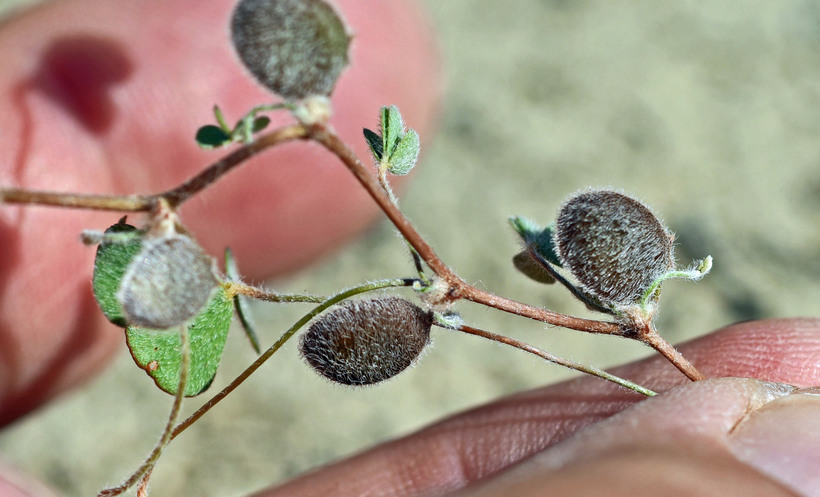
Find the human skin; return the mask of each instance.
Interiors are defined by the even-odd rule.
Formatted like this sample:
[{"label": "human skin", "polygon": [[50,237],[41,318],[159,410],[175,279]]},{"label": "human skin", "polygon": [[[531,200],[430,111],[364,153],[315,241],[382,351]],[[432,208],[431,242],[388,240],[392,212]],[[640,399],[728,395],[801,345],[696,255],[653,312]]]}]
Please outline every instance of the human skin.
[{"label": "human skin", "polygon": [[[658,358],[620,369],[619,374],[667,393],[646,402],[596,379],[583,379],[521,394],[447,420],[419,433],[303,477],[264,495],[436,495],[459,491],[481,495],[573,495],[673,495],[788,495],[798,490],[807,495],[820,495],[816,468],[820,415],[816,396],[791,392],[781,386],[741,379],[722,379],[692,384]],[[17,15],[0,28],[0,184],[31,188],[104,193],[150,193],[175,186],[221,154],[197,150],[190,138],[197,127],[211,119],[210,104],[217,103],[233,118],[258,103],[272,100],[239,67],[225,40],[229,3],[180,0],[146,3],[121,0],[63,0]],[[122,343],[122,333],[101,318],[88,286],[94,250],[77,243],[80,230],[110,226],[120,214],[2,206],[0,214],[0,422],[8,423],[98,372]],[[290,271],[325,254],[366,226],[377,213],[369,199],[332,157],[315,147],[301,145],[270,152],[224,180],[183,208],[183,219],[210,253],[218,254],[229,242],[250,279],[259,279]],[[424,138],[429,132],[439,89],[435,55],[426,25],[412,1],[362,2],[338,1],[356,35],[352,67],[342,77],[334,95],[336,130],[366,158],[361,128],[381,105],[394,102]],[[725,329],[682,347],[682,351],[709,377],[739,376],[801,386],[820,385],[820,322],[814,320],[758,322]],[[0,495],[46,495],[47,491],[21,476],[0,470]],[[403,36],[414,50],[392,58],[382,38]],[[412,20],[395,26],[384,19],[408,19]]]},{"label": "human skin", "polygon": [[[197,127],[214,121],[212,106],[217,103],[232,122],[253,106],[278,100],[254,82],[232,52],[227,29],[232,2],[169,1],[155,2],[65,0],[44,4],[6,20],[0,32],[0,185],[46,190],[115,194],[154,193],[176,186],[227,152],[200,150],[192,140]],[[0,212],[0,426],[99,371],[122,343],[122,334],[104,320],[89,290],[95,249],[78,243],[83,229],[105,229],[123,215],[53,208],[4,206]],[[317,146],[291,143],[254,159],[181,207],[182,220],[209,254],[220,254],[229,244],[248,278],[255,281],[288,272],[329,253],[374,221],[378,209],[339,160]],[[399,104],[407,121],[425,137],[430,133],[440,91],[438,64],[428,27],[417,5],[409,1],[364,4],[351,0],[338,2],[355,36],[349,69],[342,74],[333,94],[335,114],[330,123],[361,158],[369,153],[360,132],[364,123],[375,122],[380,105]],[[388,56],[384,38],[416,49],[399,58]],[[291,121],[286,114],[279,113],[271,126]],[[143,217],[135,215],[128,221],[138,224]]]}]

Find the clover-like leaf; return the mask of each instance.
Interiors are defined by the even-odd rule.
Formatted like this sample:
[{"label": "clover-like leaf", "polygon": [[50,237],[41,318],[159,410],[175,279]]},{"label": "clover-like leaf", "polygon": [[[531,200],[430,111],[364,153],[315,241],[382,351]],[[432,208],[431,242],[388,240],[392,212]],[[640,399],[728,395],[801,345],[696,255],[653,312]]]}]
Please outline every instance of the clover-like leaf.
[{"label": "clover-like leaf", "polygon": [[199,128],[195,136],[195,140],[200,147],[204,149],[211,149],[223,146],[232,142],[232,138],[230,134],[226,133],[223,129],[218,126],[212,125],[206,125]]},{"label": "clover-like leaf", "polygon": [[141,250],[142,243],[136,227],[125,223],[125,218],[105,230],[105,235],[126,234],[132,233],[136,236],[108,240],[104,238],[97,249],[92,280],[92,288],[95,298],[103,313],[109,321],[118,326],[125,327],[126,323],[122,306],[117,297],[117,293],[124,275],[131,262]]},{"label": "clover-like leaf", "polygon": [[[220,286],[212,295],[206,307],[192,320],[187,323],[191,350],[191,356],[188,380],[185,389],[185,396],[195,396],[205,391],[213,381],[222,355],[234,308],[233,299],[227,295],[224,287]],[[160,389],[172,395],[177,392],[181,357],[179,333],[173,328],[166,330],[155,330],[130,326],[126,330],[126,341],[132,355],[138,366],[146,371]]]},{"label": "clover-like leaf", "polygon": [[[270,123],[270,118],[266,116],[260,116],[256,117],[252,114],[238,121],[231,134],[231,141],[243,140],[248,141],[252,140],[252,135],[258,133],[266,128]],[[249,126],[250,130],[245,129]]]},{"label": "clover-like leaf", "polygon": [[417,162],[420,151],[420,143],[419,136],[416,131],[411,129],[404,134],[390,157],[388,168],[389,172],[395,175],[405,175],[410,172]]}]

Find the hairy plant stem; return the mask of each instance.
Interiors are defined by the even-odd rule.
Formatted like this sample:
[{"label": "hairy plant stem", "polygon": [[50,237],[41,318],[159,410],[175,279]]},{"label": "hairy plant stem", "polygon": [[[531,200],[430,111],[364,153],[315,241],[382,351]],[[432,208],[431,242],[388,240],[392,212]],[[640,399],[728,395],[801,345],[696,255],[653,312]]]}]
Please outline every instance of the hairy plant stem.
[{"label": "hairy plant stem", "polygon": [[594,367],[586,365],[562,358],[538,348],[516,339],[465,325],[460,325],[456,330],[469,334],[481,337],[520,349],[540,357],[548,361],[564,367],[601,378],[633,391],[649,397],[657,395],[657,393],[647,388]]},{"label": "hairy plant stem", "polygon": [[327,297],[305,294],[282,294],[266,291],[260,288],[236,282],[227,282],[225,285],[226,297],[231,298],[236,295],[242,295],[251,298],[267,302],[278,303],[321,303],[327,300]]},{"label": "hairy plant stem", "polygon": [[176,209],[185,201],[206,188],[230,171],[243,163],[251,157],[268,148],[294,140],[308,138],[309,129],[301,125],[290,125],[261,136],[255,141],[237,149],[179,186],[161,193],[149,195],[109,195],[83,194],[30,190],[14,188],[0,189],[0,203],[29,204],[55,206],[70,208],[127,212],[148,212],[156,209],[161,200],[165,201],[169,207]]},{"label": "hairy plant stem", "polygon": [[140,482],[140,488],[145,489],[151,473],[164,448],[173,438],[172,431],[177,421],[185,394],[190,365],[190,358],[191,354],[189,336],[187,326],[181,326],[179,334],[180,338],[180,368],[177,392],[175,393],[174,400],[166,425],[159,440],[152,451],[143,463],[128,479],[118,486],[104,489],[98,493],[98,497],[112,497],[122,494],[134,485]]},{"label": "hairy plant stem", "polygon": [[[463,299],[552,325],[586,332],[635,338],[634,329],[616,322],[593,320],[570,316],[511,300],[474,287],[463,280],[443,262],[391,199],[378,178],[326,124],[316,123],[309,125],[297,124],[286,126],[260,136],[256,140],[237,149],[176,188],[155,195],[135,196],[82,195],[14,189],[0,189],[0,202],[37,204],[79,208],[124,211],[151,211],[162,203],[174,209],[253,156],[268,148],[294,140],[312,140],[323,146],[340,159],[356,178],[423,261],[449,287],[446,297],[450,302]],[[670,345],[656,333],[640,340],[659,352],[690,378],[703,377]]]},{"label": "hairy plant stem", "polygon": [[265,351],[249,366],[227,386],[204,404],[199,409],[173,429],[169,441],[173,439],[194,423],[241,384],[274,354],[300,329],[312,319],[328,308],[346,299],[362,293],[393,287],[410,287],[418,280],[409,278],[399,279],[383,280],[369,283],[354,287],[331,297],[327,299],[301,318],[289,329],[270,347]]},{"label": "hairy plant stem", "polygon": [[394,225],[432,271],[449,285],[449,297],[453,300],[464,299],[500,310],[554,325],[587,332],[624,336],[628,336],[627,332],[616,323],[578,318],[535,307],[492,294],[469,285],[444,263],[384,191],[379,181],[338,136],[326,127],[318,125],[312,128],[310,137],[324,146],[341,160],[351,171]]},{"label": "hairy plant stem", "polygon": [[651,319],[644,316],[639,316],[629,315],[632,322],[635,327],[632,331],[635,337],[643,343],[652,348],[665,358],[692,381],[699,381],[705,379],[705,376],[701,373],[676,349],[658,333]]}]

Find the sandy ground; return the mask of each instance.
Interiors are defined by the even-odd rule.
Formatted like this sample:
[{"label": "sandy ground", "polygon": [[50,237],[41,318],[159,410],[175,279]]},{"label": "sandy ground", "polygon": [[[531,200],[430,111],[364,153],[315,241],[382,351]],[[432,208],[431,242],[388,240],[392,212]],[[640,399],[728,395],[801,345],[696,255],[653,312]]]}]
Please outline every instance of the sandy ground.
[{"label": "sandy ground", "polygon": [[[557,288],[540,286],[515,273],[509,261],[518,246],[505,218],[518,213],[548,224],[565,196],[588,185],[619,187],[650,203],[678,235],[677,255],[682,266],[709,253],[716,259],[713,274],[698,284],[675,282],[665,285],[660,328],[673,343],[689,339],[731,322],[756,318],[818,314],[820,298],[820,17],[820,1],[770,2],[639,2],[427,0],[431,16],[439,32],[448,86],[439,135],[423,142],[424,160],[401,203],[446,261],[467,279],[493,291],[565,312],[586,315],[582,307]],[[171,447],[152,478],[153,495],[238,496],[376,443],[411,431],[438,418],[497,397],[568,377],[568,372],[492,343],[441,331],[418,367],[383,386],[358,390],[342,389],[316,377],[299,362],[292,345]],[[71,496],[86,496],[128,473],[153,444],[171,402],[133,364],[125,349],[110,372],[71,397],[63,399],[0,434],[1,456]],[[399,240],[384,222],[335,258],[275,286],[281,290],[326,292],[369,279],[407,275],[411,270]],[[553,329],[473,306],[460,307],[468,322],[513,335],[557,353],[603,367],[648,355],[648,350],[631,343]],[[229,341],[217,388],[238,373],[253,357],[241,333],[234,332]],[[296,310],[257,306],[263,343],[270,343],[297,317]]]}]

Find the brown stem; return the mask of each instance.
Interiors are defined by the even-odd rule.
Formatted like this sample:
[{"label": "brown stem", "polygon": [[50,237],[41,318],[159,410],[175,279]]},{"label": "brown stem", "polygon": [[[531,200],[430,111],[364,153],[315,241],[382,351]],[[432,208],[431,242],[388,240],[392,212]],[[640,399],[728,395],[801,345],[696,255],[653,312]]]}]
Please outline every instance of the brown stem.
[{"label": "brown stem", "polygon": [[416,250],[419,255],[431,269],[435,273],[453,286],[462,281],[449,267],[444,264],[431,247],[415,229],[413,225],[393,203],[383,190],[376,177],[359,160],[353,152],[335,133],[325,126],[317,125],[311,131],[310,138],[321,144],[340,159],[354,175],[398,230]]},{"label": "brown stem", "polygon": [[653,324],[651,318],[630,316],[635,326],[635,331],[639,340],[645,344],[651,347],[665,358],[692,381],[699,381],[705,379],[705,376],[701,373],[676,349],[658,333]]},{"label": "brown stem", "polygon": [[461,298],[506,312],[561,327],[597,334],[604,334],[625,337],[631,336],[632,332],[613,322],[586,319],[562,314],[541,308],[522,303],[488,292],[464,283],[459,288]]},{"label": "brown stem", "polygon": [[461,325],[456,330],[476,336],[514,347],[526,352],[533,354],[553,363],[563,366],[567,368],[598,377],[617,384],[621,386],[650,397],[656,395],[656,392],[602,370],[573,361],[565,359],[511,337],[494,333],[465,325]]},{"label": "brown stem", "polygon": [[162,193],[150,195],[104,195],[55,192],[19,189],[18,188],[0,189],[0,203],[30,204],[126,212],[143,212],[153,210],[163,198],[171,208],[176,208],[185,201],[217,181],[222,176],[263,150],[290,141],[307,138],[309,131],[305,126],[298,124],[284,127],[265,135],[260,136],[257,140],[234,151],[177,187]]},{"label": "brown stem", "polygon": [[152,196],[145,196],[133,195],[129,196],[80,194],[30,190],[13,188],[9,189],[0,189],[0,203],[33,204],[40,205],[99,210],[106,210],[126,212],[135,212],[148,211],[152,209],[155,201]]},{"label": "brown stem", "polygon": [[280,128],[270,133],[260,136],[254,141],[236,150],[217,162],[211,165],[200,173],[177,187],[155,196],[167,199],[171,207],[177,207],[185,201],[214,183],[225,174],[241,164],[251,157],[266,149],[291,141],[308,138],[309,130],[301,124],[297,124]]},{"label": "brown stem", "polygon": [[616,323],[578,318],[557,313],[525,304],[478,289],[467,283],[443,262],[410,222],[392,201],[382,187],[377,178],[370,170],[362,164],[356,156],[338,136],[326,127],[317,126],[312,129],[310,137],[324,146],[341,160],[355,176],[403,236],[436,275],[446,281],[450,288],[450,293],[453,300],[462,298],[507,312],[558,326],[594,333],[628,336],[626,332]]}]

